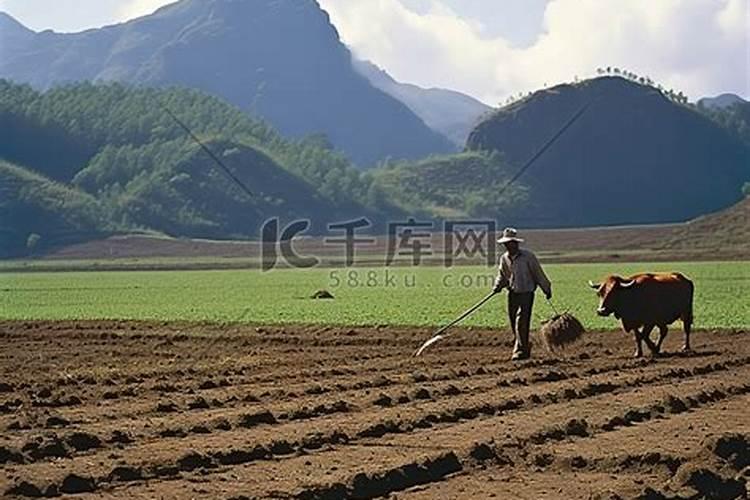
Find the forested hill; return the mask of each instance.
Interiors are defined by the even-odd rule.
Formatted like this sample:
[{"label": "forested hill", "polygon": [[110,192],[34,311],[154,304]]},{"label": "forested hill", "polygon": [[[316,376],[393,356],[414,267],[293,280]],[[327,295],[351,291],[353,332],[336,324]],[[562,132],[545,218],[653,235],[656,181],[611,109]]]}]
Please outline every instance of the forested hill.
[{"label": "forested hill", "polygon": [[[743,121],[739,115],[713,119],[691,106],[670,100],[656,88],[617,77],[603,77],[572,84],[561,85],[536,92],[520,101],[500,109],[477,126],[468,139],[468,149],[476,151],[495,151],[503,154],[516,166],[523,164],[579,110],[588,104],[586,111],[522,178],[529,190],[529,203],[521,207],[515,215],[518,224],[541,226],[574,226],[683,221],[726,207],[742,199],[742,185],[750,179],[750,151],[742,139]],[[726,127],[720,124],[726,118]]]},{"label": "forested hill", "polygon": [[[186,89],[129,88],[120,84],[67,86],[40,93],[29,87],[0,80],[0,159],[4,161],[0,166],[0,230],[3,236],[0,246],[5,253],[22,248],[30,234],[39,234],[44,244],[105,231],[154,230],[177,236],[225,238],[257,236],[260,224],[268,217],[305,218],[326,222],[356,215],[384,216],[397,213],[367,175],[363,175],[319,136],[297,141],[284,140],[274,129],[214,97]],[[170,109],[210,147],[239,180],[253,192],[250,197],[217,166],[166,113],[163,107]]]},{"label": "forested hill", "polygon": [[[0,81],[0,255],[20,255],[116,232],[155,231],[173,236],[223,239],[259,237],[261,223],[271,217],[312,219],[320,235],[328,223],[370,217],[378,225],[410,215],[427,218],[486,218],[524,227],[550,227],[681,221],[727,206],[740,198],[743,184],[749,178],[748,146],[743,144],[747,122],[738,107],[730,114],[703,114],[640,88],[589,94],[591,82],[544,91],[502,110],[478,127],[470,139],[471,150],[461,154],[427,157],[417,161],[389,161],[375,171],[359,171],[320,134],[297,140],[285,139],[268,124],[219,99],[194,90],[83,83],[38,92],[29,86]],[[577,109],[580,102],[593,102],[587,112],[533,167],[506,191],[506,185],[522,163],[541,147]],[[252,194],[245,193],[168,115],[168,108],[193,130]],[[644,138],[641,128],[653,136]]]},{"label": "forested hill", "polygon": [[384,158],[418,158],[429,154],[451,152],[454,148],[445,137],[432,130],[404,104],[372,85],[352,68],[350,52],[341,42],[327,15],[314,0],[182,0],[159,9],[153,14],[121,24],[72,34],[30,31],[5,14],[0,13],[0,77],[46,89],[55,84],[80,81],[118,81],[156,86],[177,85],[198,89],[223,98],[251,115],[263,117],[285,136],[299,138],[312,133],[324,133],[335,147],[362,166],[370,166]]}]

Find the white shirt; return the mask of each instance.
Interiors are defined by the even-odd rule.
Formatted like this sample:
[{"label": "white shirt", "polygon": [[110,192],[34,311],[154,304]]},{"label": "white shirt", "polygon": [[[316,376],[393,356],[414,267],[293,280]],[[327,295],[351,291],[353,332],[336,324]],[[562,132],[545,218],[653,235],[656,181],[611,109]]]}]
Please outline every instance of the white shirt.
[{"label": "white shirt", "polygon": [[524,249],[519,249],[518,253],[512,257],[507,251],[501,256],[499,268],[497,277],[495,281],[495,286],[501,288],[507,287],[512,291],[516,293],[523,293],[534,292],[538,286],[547,294],[551,294],[551,284],[544,272],[537,258],[531,251]]}]

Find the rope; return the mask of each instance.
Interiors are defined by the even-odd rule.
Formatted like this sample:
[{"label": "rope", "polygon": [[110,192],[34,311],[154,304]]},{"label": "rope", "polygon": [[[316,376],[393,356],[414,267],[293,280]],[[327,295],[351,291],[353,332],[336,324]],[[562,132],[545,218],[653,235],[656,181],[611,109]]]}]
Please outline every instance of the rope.
[{"label": "rope", "polygon": [[500,196],[525,173],[540,156],[552,146],[567,129],[581,117],[590,105],[591,101],[582,107],[549,141],[530,159],[524,164],[521,168],[501,189],[498,194],[498,198]]}]

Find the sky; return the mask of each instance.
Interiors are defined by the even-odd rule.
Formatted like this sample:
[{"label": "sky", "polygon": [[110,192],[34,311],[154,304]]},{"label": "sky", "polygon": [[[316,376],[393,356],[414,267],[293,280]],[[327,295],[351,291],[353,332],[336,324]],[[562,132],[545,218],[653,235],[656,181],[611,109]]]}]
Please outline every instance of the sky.
[{"label": "sky", "polygon": [[[750,0],[317,0],[329,14],[342,39],[358,57],[373,61],[398,80],[423,86],[449,88],[470,94],[491,105],[500,104],[510,96],[566,81],[596,75],[596,68],[609,66],[623,68],[685,93],[692,99],[729,92],[750,98]],[[118,22],[147,14],[171,0],[0,0],[0,10],[7,12],[32,29],[71,32]]]}]

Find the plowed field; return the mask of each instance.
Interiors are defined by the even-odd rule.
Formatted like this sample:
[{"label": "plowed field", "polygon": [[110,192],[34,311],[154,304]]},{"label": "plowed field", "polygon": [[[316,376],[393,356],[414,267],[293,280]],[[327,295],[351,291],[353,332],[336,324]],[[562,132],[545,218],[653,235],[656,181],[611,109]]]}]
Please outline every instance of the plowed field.
[{"label": "plowed field", "polygon": [[679,353],[683,334],[671,331],[660,359],[633,359],[633,339],[619,332],[592,332],[579,344],[557,356],[535,348],[533,360],[517,363],[508,362],[510,335],[506,330],[464,329],[415,360],[410,355],[431,330],[415,328],[361,328],[281,326],[270,327],[94,321],[88,322],[2,322],[0,333],[0,494],[25,496],[81,494],[121,498],[365,498],[383,496],[406,498],[631,498],[649,494],[649,498],[742,498],[750,462],[750,343],[744,331],[698,331],[693,335],[694,352]]}]

